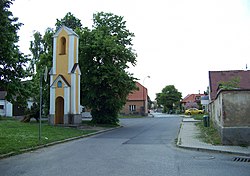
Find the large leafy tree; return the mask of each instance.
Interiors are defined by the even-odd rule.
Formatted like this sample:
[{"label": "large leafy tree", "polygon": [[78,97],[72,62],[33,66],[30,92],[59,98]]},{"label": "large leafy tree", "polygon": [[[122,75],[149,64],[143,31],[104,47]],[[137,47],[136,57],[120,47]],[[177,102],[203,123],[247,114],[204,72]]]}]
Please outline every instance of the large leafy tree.
[{"label": "large leafy tree", "polygon": [[167,85],[167,86],[163,88],[161,93],[157,93],[156,96],[156,98],[158,105],[162,105],[164,109],[164,112],[171,111],[174,109],[174,105],[179,105],[180,100],[182,96],[182,94],[176,89],[174,85]]},{"label": "large leafy tree", "polygon": [[[135,78],[129,73],[126,70],[129,64],[136,65],[136,55],[132,48],[132,39],[135,35],[126,29],[126,23],[123,19],[123,17],[117,16],[110,13],[102,13],[94,14],[94,20],[93,29],[82,28],[81,21],[68,12],[65,17],[60,20],[57,19],[56,26],[57,30],[62,25],[72,28],[80,35],[79,58],[79,62],[82,74],[81,79],[81,103],[92,109],[93,123],[107,123],[114,124],[118,122],[118,113],[124,104],[129,93],[136,88],[135,83]],[[46,65],[50,68],[52,61],[52,36],[54,31],[50,30],[49,34],[45,34],[43,38],[39,33],[34,36],[34,40],[31,44],[31,50],[33,54],[33,60],[37,67],[37,72],[33,79],[36,91],[38,94],[39,77],[41,68]],[[45,101],[46,103],[46,97],[44,97]],[[36,58],[40,58],[37,61]]]},{"label": "large leafy tree", "polygon": [[56,25],[56,30],[57,30],[63,25],[64,25],[74,30],[79,29],[83,28],[82,27],[81,20],[77,18],[70,12],[68,12],[65,16],[65,17],[59,20],[58,18],[57,21],[55,25]]},{"label": "large leafy tree", "polygon": [[34,39],[35,40],[30,42],[30,50],[33,56],[31,60],[30,67],[31,67],[30,69],[33,74],[35,74],[35,69],[36,65],[39,60],[40,56],[43,52],[43,42],[44,44],[41,33],[37,31],[33,35]]},{"label": "large leafy tree", "polygon": [[[39,75],[43,75],[45,67],[47,67],[49,71],[52,66],[53,54],[53,38],[54,32],[51,28],[47,28],[47,29],[43,37],[43,54],[41,54],[39,62],[37,64],[37,68],[38,72],[37,76]],[[49,110],[49,78],[46,79],[48,80],[46,84],[43,84],[43,94],[44,110],[45,114],[48,114]]]},{"label": "large leafy tree", "polygon": [[126,70],[129,64],[136,65],[136,55],[132,48],[132,39],[135,35],[126,28],[126,23],[121,16],[118,16],[111,13],[105,13],[101,12],[94,15],[93,31],[86,28],[82,30],[80,38],[80,66],[82,74],[81,78],[81,93],[82,103],[92,109],[92,121],[95,123],[101,123],[116,124],[118,121],[118,113],[125,103],[128,95],[131,91],[135,89],[135,78],[129,73]]},{"label": "large leafy tree", "polygon": [[25,85],[21,83],[21,79],[27,77],[29,73],[25,69],[27,65],[28,59],[24,54],[19,51],[19,47],[17,43],[19,39],[17,32],[20,28],[22,24],[18,22],[18,18],[14,17],[12,13],[9,9],[13,2],[13,0],[1,0],[0,3],[0,44],[1,42],[0,49],[0,85],[1,89],[8,91],[7,99],[12,102],[16,101],[25,102],[25,98],[28,94],[27,90],[25,89]]},{"label": "large leafy tree", "polygon": [[[32,62],[31,63],[31,67],[32,69],[36,67],[36,72],[33,72],[33,78],[30,83],[31,93],[31,97],[33,97],[35,103],[35,107],[37,107],[38,108],[33,108],[34,112],[39,110],[37,104],[38,106],[40,98],[39,89],[41,75],[43,79],[43,76],[45,68],[45,67],[50,68],[52,67],[52,57],[53,47],[52,49],[53,43],[53,37],[52,39],[53,33],[54,35],[53,29],[49,28],[48,27],[43,37],[39,32],[35,32],[33,36],[35,41],[31,41],[30,50],[33,56]],[[48,83],[43,83],[43,94],[44,110],[45,114],[48,114],[49,106],[49,87]]]}]

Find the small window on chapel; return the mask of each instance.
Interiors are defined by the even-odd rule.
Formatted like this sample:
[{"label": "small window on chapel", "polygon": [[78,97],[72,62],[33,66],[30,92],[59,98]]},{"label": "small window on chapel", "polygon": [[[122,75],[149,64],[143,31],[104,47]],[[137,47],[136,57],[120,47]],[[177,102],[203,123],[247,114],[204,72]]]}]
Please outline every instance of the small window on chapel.
[{"label": "small window on chapel", "polygon": [[60,88],[62,88],[62,82],[60,81],[57,82],[57,87]]},{"label": "small window on chapel", "polygon": [[61,37],[60,42],[60,50],[59,54],[61,55],[65,55],[66,53],[66,38],[65,37]]}]

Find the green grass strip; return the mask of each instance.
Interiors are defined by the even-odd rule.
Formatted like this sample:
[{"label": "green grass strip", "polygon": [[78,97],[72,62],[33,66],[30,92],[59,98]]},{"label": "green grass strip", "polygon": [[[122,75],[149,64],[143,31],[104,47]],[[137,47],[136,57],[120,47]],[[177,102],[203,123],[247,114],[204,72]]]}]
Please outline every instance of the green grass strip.
[{"label": "green grass strip", "polygon": [[214,126],[212,122],[210,120],[210,125],[209,127],[205,127],[203,121],[199,122],[197,122],[196,125],[200,131],[201,132],[199,136],[197,137],[199,138],[203,141],[210,144],[215,145],[221,145],[221,139],[219,134],[217,130]]},{"label": "green grass strip", "polygon": [[17,153],[21,151],[19,150],[35,147],[41,145],[47,144],[53,142],[62,140],[87,134],[95,132],[97,130],[81,130],[74,128],[54,126],[51,126],[45,123],[42,123],[41,137],[41,141],[39,143],[39,123],[23,123],[19,121],[10,119],[5,119],[1,118],[0,121],[0,154],[5,154],[10,152],[14,152]]}]

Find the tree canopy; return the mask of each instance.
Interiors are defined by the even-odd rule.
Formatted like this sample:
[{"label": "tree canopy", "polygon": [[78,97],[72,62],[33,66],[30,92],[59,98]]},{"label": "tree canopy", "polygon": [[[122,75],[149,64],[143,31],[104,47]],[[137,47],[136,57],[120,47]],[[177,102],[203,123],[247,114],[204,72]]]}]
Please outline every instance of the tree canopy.
[{"label": "tree canopy", "polygon": [[167,85],[167,86],[163,88],[161,93],[158,93],[156,94],[156,98],[158,105],[162,105],[164,109],[164,112],[171,111],[173,110],[175,105],[179,105],[182,94],[176,89],[174,85]]},{"label": "tree canopy", "polygon": [[[33,35],[34,39],[35,40],[30,42],[30,50],[33,56],[30,65],[32,72],[33,76],[31,81],[30,82],[30,96],[33,97],[33,98],[35,105],[40,103],[39,102],[40,96],[39,92],[40,78],[44,73],[44,71],[45,67],[50,68],[52,67],[52,63],[53,55],[52,57],[53,51],[53,37],[52,37],[54,33],[53,29],[49,28],[45,31],[45,33],[43,37],[40,32],[36,31]],[[48,84],[43,84],[43,94],[44,110],[45,114],[48,114],[49,108],[49,88]],[[33,109],[38,111],[40,109],[37,109],[33,108]],[[36,67],[36,73],[35,71],[34,67],[35,69]],[[35,106],[38,107],[40,106]]]},{"label": "tree canopy", "polygon": [[83,28],[82,27],[81,20],[77,18],[70,12],[69,12],[64,16],[65,17],[59,20],[58,18],[56,24],[55,23],[56,28],[56,32],[62,25],[64,25],[74,30],[79,29]]},{"label": "tree canopy", "polygon": [[[88,107],[92,110],[93,123],[101,123],[114,124],[118,122],[118,114],[120,110],[126,102],[126,99],[129,93],[136,88],[135,79],[132,74],[129,73],[125,70],[131,65],[136,65],[136,54],[132,48],[132,39],[135,35],[126,28],[126,23],[123,19],[123,17],[108,13],[101,12],[93,15],[93,29],[86,28],[88,27],[83,28],[80,20],[70,13],[67,13],[65,17],[57,21],[55,25],[58,30],[60,26],[64,25],[73,29],[79,36],[79,63],[82,75],[81,76],[81,104]],[[37,71],[36,76],[34,76],[34,86],[38,91],[40,67],[47,65],[49,69],[52,65],[52,38],[54,31],[50,29],[43,36],[38,32],[34,33],[34,41],[31,42],[30,49],[33,55],[33,62],[37,67]],[[45,97],[45,102],[49,103],[49,96]]]},{"label": "tree canopy", "polygon": [[136,62],[136,55],[132,49],[132,37],[134,37],[133,33],[126,29],[126,22],[122,20],[124,18],[110,13],[105,13],[101,12],[94,15],[94,19],[93,30],[84,29],[80,38],[80,65],[82,76],[81,96],[83,104],[92,109],[92,121],[95,123],[106,123],[113,124],[118,122],[118,114],[119,112],[126,102],[126,99],[129,93],[136,88],[135,83],[135,78],[125,70],[128,66],[129,63],[135,66]]},{"label": "tree canopy", "polygon": [[12,102],[17,101],[24,102],[25,98],[28,93],[25,88],[23,83],[21,85],[21,79],[28,77],[28,71],[25,69],[27,65],[29,59],[24,54],[19,51],[19,47],[17,43],[19,39],[17,32],[20,28],[22,24],[18,22],[18,18],[14,17],[12,13],[9,9],[12,4],[13,0],[2,0],[0,3],[0,42],[1,43],[0,48],[0,85],[2,89],[8,92],[6,99]]}]

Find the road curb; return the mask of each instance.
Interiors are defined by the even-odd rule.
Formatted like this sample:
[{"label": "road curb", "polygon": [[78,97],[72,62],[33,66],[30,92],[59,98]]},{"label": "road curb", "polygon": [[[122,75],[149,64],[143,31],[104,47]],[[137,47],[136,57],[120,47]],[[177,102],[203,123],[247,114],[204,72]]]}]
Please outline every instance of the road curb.
[{"label": "road curb", "polygon": [[198,151],[209,152],[218,153],[233,154],[235,155],[248,156],[249,158],[250,154],[249,153],[245,153],[230,151],[219,150],[213,149],[203,148],[188,146],[178,145],[177,143],[177,147],[185,149],[193,150]]},{"label": "road curb", "polygon": [[75,140],[83,138],[85,138],[96,135],[107,132],[115,130],[123,127],[124,126],[120,126],[112,128],[111,128],[103,130],[102,130],[95,132],[83,135],[70,138],[58,141],[52,142],[50,143],[37,146],[25,149],[18,150],[20,151],[18,152],[10,152],[6,154],[0,155],[0,159],[7,158],[11,156],[12,156],[23,153],[36,150],[39,149],[51,146],[58,144],[59,144]]},{"label": "road curb", "polygon": [[[206,148],[202,147],[192,146],[182,145],[181,138],[181,133],[184,131],[182,131],[183,126],[183,122],[182,122],[179,130],[178,137],[177,141],[176,146],[180,148],[192,150],[198,151],[202,151],[211,152],[218,153],[233,154],[235,155],[248,156],[249,158],[250,154],[250,153],[246,153],[234,151],[223,150],[219,149]],[[190,122],[185,122],[188,123]]]}]

